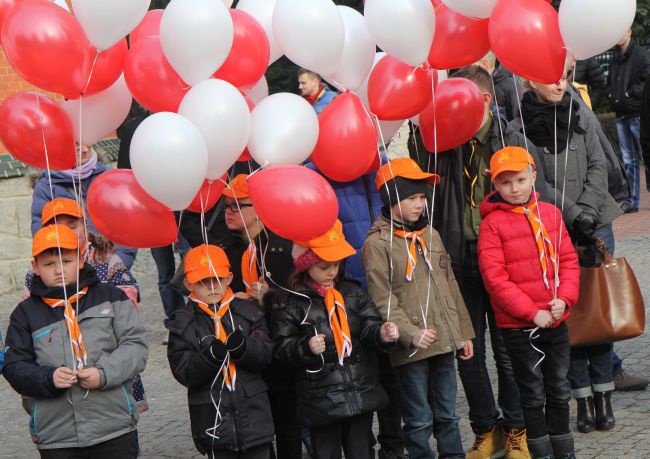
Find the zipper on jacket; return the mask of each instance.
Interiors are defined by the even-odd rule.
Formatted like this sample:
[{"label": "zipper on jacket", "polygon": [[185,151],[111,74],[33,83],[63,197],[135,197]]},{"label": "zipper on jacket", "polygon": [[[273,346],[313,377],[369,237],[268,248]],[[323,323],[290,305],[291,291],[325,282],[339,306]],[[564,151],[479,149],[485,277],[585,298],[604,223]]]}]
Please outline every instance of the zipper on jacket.
[{"label": "zipper on jacket", "polygon": [[349,367],[349,363],[346,363],[343,369],[343,374],[346,387],[346,393],[349,402],[353,409],[356,414],[360,413],[360,408],[357,402],[356,398],[354,394],[354,387],[352,383],[353,379]]},{"label": "zipper on jacket", "polygon": [[368,182],[368,177],[369,176],[365,175],[361,177],[362,179],[366,196],[369,214],[371,223],[374,222],[375,218],[372,202],[372,196],[370,190],[370,188]]},{"label": "zipper on jacket", "polygon": [[38,437],[38,431],[36,421],[37,423],[37,415],[38,399],[36,399],[35,402],[32,417],[33,428],[32,429],[33,436],[36,438]]}]

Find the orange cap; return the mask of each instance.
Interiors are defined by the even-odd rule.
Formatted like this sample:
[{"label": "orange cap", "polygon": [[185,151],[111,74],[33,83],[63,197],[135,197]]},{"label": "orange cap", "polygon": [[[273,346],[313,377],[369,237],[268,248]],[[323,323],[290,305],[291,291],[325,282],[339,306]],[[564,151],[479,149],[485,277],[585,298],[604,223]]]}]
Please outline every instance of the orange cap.
[{"label": "orange cap", "polygon": [[390,161],[379,168],[376,176],[375,183],[378,190],[387,182],[394,179],[396,177],[400,177],[413,180],[424,180],[431,185],[440,183],[440,178],[437,174],[427,173],[423,172],[415,161],[409,158],[398,158]]},{"label": "orange cap", "polygon": [[42,225],[45,225],[49,223],[57,216],[63,215],[67,215],[78,218],[83,218],[83,212],[78,203],[74,200],[66,198],[57,198],[45,204],[42,210]]},{"label": "orange cap", "polygon": [[59,224],[55,225],[54,224],[43,227],[37,231],[33,239],[32,248],[32,256],[35,257],[49,249],[55,248],[68,249],[73,250],[78,248],[78,241],[77,236],[68,226]]},{"label": "orange cap", "polygon": [[497,176],[502,173],[507,171],[518,172],[525,170],[531,165],[534,170],[535,168],[535,163],[533,158],[524,148],[513,146],[509,146],[495,152],[491,158],[490,165],[491,181],[494,182]]},{"label": "orange cap", "polygon": [[230,268],[230,263],[224,251],[219,247],[212,245],[203,244],[194,248],[187,253],[184,262],[184,272],[189,283],[195,283],[204,279],[216,277],[222,278],[226,277],[231,273]]},{"label": "orange cap", "polygon": [[224,190],[222,195],[229,197],[237,199],[242,199],[250,197],[247,180],[248,175],[244,174],[239,174],[232,179]]},{"label": "orange cap", "polygon": [[356,250],[345,239],[343,231],[342,223],[337,219],[333,227],[326,233],[314,239],[307,241],[295,241],[296,244],[310,249],[320,258],[325,261],[334,262],[339,261],[356,254]]}]

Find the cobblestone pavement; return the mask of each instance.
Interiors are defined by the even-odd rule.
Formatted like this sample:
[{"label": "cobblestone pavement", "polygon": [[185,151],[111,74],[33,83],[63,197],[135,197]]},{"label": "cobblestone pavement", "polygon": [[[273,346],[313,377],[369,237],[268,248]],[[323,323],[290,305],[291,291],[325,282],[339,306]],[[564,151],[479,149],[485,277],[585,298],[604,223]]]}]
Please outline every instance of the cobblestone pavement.
[{"label": "cobblestone pavement", "polygon": [[[166,335],[162,323],[162,308],[157,292],[155,267],[148,251],[141,251],[134,271],[142,286],[142,317],[146,324],[150,346],[150,355],[147,367],[142,376],[149,400],[150,410],[141,416],[139,429],[142,457],[151,458],[191,458],[198,457],[191,440],[185,391],[171,376],[166,357],[166,347],[161,344]],[[650,437],[647,432],[650,427],[650,390],[640,392],[616,393],[613,398],[614,409],[617,421],[615,429],[609,432],[595,432],[586,435],[574,432],[579,458],[650,458]],[[0,419],[3,425],[0,441],[0,458],[27,458],[38,457],[35,446],[31,443],[27,428],[28,419],[20,404],[20,398],[9,386],[4,379],[0,377]],[[634,268],[642,286],[646,303],[650,309],[650,226],[645,218],[646,235],[618,241],[617,256],[626,256]],[[625,360],[625,368],[630,372],[650,376],[650,337],[646,334],[639,338],[618,344],[615,348]],[[464,447],[469,448],[473,439],[467,416],[468,410],[462,389],[458,390],[458,414],[461,418]],[[16,303],[16,296],[0,297],[0,327],[5,332],[9,315]],[[572,405],[572,427],[575,431],[575,413]],[[496,375],[491,364],[491,374]]]}]

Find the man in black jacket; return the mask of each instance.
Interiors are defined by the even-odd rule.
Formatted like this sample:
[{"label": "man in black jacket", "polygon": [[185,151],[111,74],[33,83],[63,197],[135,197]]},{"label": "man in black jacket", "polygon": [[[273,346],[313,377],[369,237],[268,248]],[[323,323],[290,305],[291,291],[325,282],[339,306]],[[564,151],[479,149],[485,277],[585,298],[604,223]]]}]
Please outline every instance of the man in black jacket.
[{"label": "man in black jacket", "polygon": [[600,105],[607,92],[607,81],[603,70],[600,64],[594,56],[588,59],[576,61],[576,65],[574,70],[575,76],[575,82],[587,85],[591,102],[591,108],[595,111]]},{"label": "man in black jacket", "polygon": [[612,109],[616,112],[616,123],[619,142],[622,153],[631,190],[630,202],[621,206],[626,213],[638,211],[640,200],[640,169],[641,155],[640,132],[640,117],[643,92],[650,65],[647,51],[642,47],[631,41],[631,29],[626,34],[615,47],[614,56],[610,64],[608,78],[609,98]]},{"label": "man in black jacket", "polygon": [[519,78],[515,76],[502,66],[496,67],[496,55],[490,50],[485,56],[474,64],[483,68],[492,76],[493,84],[493,91],[495,95],[496,104],[499,110],[499,113],[509,121],[520,118],[519,100],[523,94],[523,89]]}]

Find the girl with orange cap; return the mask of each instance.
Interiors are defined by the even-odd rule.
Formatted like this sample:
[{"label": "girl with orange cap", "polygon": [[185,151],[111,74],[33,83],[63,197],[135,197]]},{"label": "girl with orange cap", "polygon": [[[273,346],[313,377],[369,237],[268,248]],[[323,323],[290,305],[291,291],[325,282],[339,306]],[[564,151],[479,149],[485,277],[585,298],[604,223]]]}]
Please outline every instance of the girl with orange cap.
[{"label": "girl with orange cap", "polygon": [[373,413],[387,404],[387,396],[379,384],[375,350],[391,350],[400,335],[394,323],[383,322],[375,306],[359,284],[344,278],[340,263],[355,252],[343,235],[341,222],[337,220],[336,224],[326,234],[309,241],[295,243],[293,253],[296,272],[288,283],[295,293],[276,293],[273,299],[271,327],[276,346],[275,358],[283,364],[297,369],[296,377],[298,390],[298,412],[301,422],[309,427],[315,458],[340,457],[342,449],[346,457],[362,459],[369,458],[370,433]]}]

